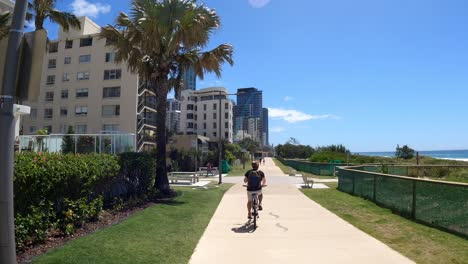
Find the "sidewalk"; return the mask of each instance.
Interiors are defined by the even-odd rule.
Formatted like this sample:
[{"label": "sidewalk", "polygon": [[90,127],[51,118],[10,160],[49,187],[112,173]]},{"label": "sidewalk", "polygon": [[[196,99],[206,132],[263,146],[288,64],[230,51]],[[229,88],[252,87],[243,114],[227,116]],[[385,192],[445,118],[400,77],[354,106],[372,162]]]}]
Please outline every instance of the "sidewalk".
[{"label": "sidewalk", "polygon": [[289,183],[279,168],[275,166],[271,159],[267,159],[267,164],[260,166],[267,176],[268,187],[264,188],[265,199],[258,223],[259,227],[254,231],[251,225],[247,223],[247,211],[245,205],[247,198],[245,189],[240,182],[242,178],[237,178],[238,183],[226,193],[200,241],[190,261],[193,264],[222,263],[380,263],[413,263],[384,244],[362,232],[325,209],[305,196],[293,185]]}]

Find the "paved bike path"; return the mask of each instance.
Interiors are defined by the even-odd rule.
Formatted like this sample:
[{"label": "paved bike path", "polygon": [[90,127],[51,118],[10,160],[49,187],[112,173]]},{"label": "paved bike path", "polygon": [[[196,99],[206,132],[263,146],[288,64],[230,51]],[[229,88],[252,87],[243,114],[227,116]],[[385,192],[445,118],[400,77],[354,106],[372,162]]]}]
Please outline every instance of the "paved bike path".
[{"label": "paved bike path", "polygon": [[260,212],[260,218],[258,222],[258,228],[254,231],[251,224],[247,222],[247,213],[246,204],[247,198],[245,189],[240,182],[241,178],[237,178],[238,183],[229,190],[224,196],[193,254],[190,263],[195,264],[224,263],[358,263],[413,263],[408,259],[379,241],[359,230],[322,207],[305,196],[293,185],[288,183],[280,169],[276,167],[271,159],[267,159],[266,165],[262,165],[261,169],[266,173],[268,186],[264,189],[265,199],[263,203],[264,210]]}]

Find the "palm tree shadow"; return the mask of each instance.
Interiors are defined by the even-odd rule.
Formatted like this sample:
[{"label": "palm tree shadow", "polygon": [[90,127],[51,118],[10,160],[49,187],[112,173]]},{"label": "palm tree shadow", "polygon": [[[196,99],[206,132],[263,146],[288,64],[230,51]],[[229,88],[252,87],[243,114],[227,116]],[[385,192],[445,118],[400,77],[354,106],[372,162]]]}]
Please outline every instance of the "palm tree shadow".
[{"label": "palm tree shadow", "polygon": [[253,233],[255,231],[253,223],[250,219],[249,221],[239,227],[232,228],[231,230],[236,233]]}]

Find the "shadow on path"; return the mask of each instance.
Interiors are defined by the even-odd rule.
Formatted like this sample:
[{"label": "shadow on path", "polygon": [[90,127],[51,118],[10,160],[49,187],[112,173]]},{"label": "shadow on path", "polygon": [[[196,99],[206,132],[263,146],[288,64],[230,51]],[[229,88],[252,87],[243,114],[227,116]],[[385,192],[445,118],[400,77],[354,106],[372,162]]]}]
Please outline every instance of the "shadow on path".
[{"label": "shadow on path", "polygon": [[241,226],[236,228],[232,228],[231,230],[236,233],[253,233],[255,230],[253,224],[253,223],[250,219],[249,221],[245,223],[245,224]]}]

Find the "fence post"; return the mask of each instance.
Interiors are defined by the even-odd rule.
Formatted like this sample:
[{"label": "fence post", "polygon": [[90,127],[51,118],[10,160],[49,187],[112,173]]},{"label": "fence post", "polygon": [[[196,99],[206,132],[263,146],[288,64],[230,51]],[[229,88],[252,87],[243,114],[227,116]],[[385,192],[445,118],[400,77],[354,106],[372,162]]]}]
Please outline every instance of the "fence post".
[{"label": "fence post", "polygon": [[377,176],[375,175],[374,175],[373,179],[374,178],[373,193],[373,200],[375,204],[376,202],[376,187],[377,183],[376,182]]},{"label": "fence post", "polygon": [[416,180],[412,180],[412,215],[411,215],[413,219],[416,219],[416,182],[417,182]]}]

